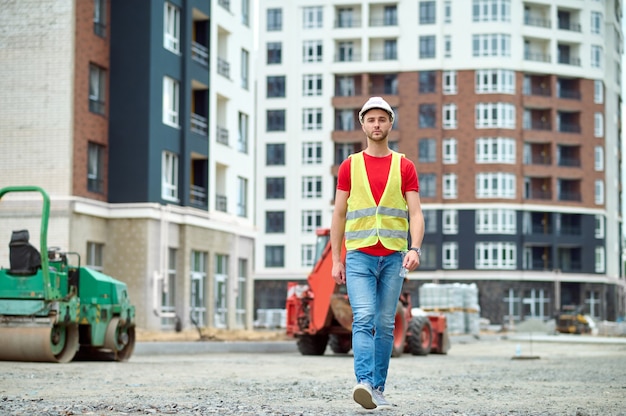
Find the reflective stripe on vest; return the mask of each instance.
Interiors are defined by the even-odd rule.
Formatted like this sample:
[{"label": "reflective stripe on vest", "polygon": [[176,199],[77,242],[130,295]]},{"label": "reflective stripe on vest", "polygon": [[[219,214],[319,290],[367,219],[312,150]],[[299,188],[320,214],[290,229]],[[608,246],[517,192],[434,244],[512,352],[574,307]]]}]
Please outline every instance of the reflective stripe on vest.
[{"label": "reflective stripe on vest", "polygon": [[401,185],[401,154],[392,151],[392,159],[385,189],[377,206],[372,194],[366,171],[363,153],[351,154],[351,185],[345,229],[346,249],[351,250],[367,247],[374,245],[380,240],[383,246],[391,250],[402,251],[407,249],[408,220],[406,202],[402,194]]}]

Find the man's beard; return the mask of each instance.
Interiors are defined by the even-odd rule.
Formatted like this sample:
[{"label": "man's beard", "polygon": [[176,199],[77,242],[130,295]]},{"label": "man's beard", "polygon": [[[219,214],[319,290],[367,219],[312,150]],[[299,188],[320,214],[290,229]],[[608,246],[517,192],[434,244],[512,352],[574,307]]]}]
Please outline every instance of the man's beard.
[{"label": "man's beard", "polygon": [[383,141],[388,137],[389,131],[385,132],[381,130],[382,131],[378,131],[382,134],[379,136],[374,136],[373,133],[371,133],[367,136],[369,140],[376,141],[376,142]]}]

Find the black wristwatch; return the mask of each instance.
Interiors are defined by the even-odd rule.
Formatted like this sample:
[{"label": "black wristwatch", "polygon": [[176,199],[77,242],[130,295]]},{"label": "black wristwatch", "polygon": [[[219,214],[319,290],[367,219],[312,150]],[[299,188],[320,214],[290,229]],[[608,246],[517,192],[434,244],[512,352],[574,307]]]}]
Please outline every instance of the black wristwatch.
[{"label": "black wristwatch", "polygon": [[412,250],[414,251],[419,255],[417,256],[421,257],[421,249],[418,247],[412,247],[408,250]]}]

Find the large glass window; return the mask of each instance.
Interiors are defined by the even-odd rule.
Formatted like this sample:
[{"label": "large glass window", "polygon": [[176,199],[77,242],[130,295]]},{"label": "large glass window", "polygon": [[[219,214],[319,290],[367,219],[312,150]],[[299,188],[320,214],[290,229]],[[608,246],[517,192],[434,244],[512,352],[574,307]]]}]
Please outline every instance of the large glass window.
[{"label": "large glass window", "polygon": [[454,164],[458,163],[457,144],[457,139],[453,138],[443,139],[442,150],[442,162],[445,164]]},{"label": "large glass window", "polygon": [[442,269],[458,269],[459,256],[458,249],[458,243],[454,242],[444,242],[442,245]]},{"label": "large glass window", "polygon": [[322,74],[304,74],[303,77],[303,96],[322,96]]},{"label": "large glass window", "polygon": [[511,35],[507,34],[495,34],[476,34],[472,36],[473,57],[489,56],[510,57],[511,55]]},{"label": "large glass window", "polygon": [[246,304],[248,289],[247,291],[248,269],[248,260],[240,257],[238,260],[237,290],[236,297],[236,323],[239,328],[245,328],[246,324]]},{"label": "large glass window", "polygon": [[322,49],[323,49],[321,40],[308,40],[303,42],[303,62],[307,63],[318,62],[322,62]]},{"label": "large glass window", "polygon": [[510,0],[473,0],[472,8],[473,22],[480,22],[491,21],[510,22],[510,13],[511,9]]},{"label": "large glass window", "polygon": [[475,213],[475,230],[476,234],[516,234],[517,230],[516,221],[516,211],[508,209],[478,209]]},{"label": "large glass window", "polygon": [[515,94],[515,75],[514,71],[497,69],[478,69],[475,74],[475,89],[476,93],[500,93]]},{"label": "large glass window", "polygon": [[442,211],[442,234],[458,234],[458,210],[454,209],[447,209]]},{"label": "large glass window", "polygon": [[436,104],[420,104],[419,106],[418,123],[419,128],[432,128],[436,127]]},{"label": "large glass window", "polygon": [[419,174],[419,193],[421,197],[436,197],[436,175],[431,173],[425,173],[423,174]]},{"label": "large glass window", "polygon": [[94,113],[104,115],[105,111],[106,74],[106,70],[94,64],[89,64],[89,110]]},{"label": "large glass window", "polygon": [[[218,328],[226,328],[228,320],[228,313],[229,263],[229,256],[222,254],[215,254],[215,272],[214,277],[215,281],[214,292],[214,326]],[[206,256],[201,256],[205,259],[199,262],[198,266],[192,266],[192,280],[194,275],[199,277],[200,273],[196,269],[206,270]],[[192,281],[192,294],[195,286]],[[203,289],[196,292],[203,292]],[[193,303],[193,294],[192,301]]]},{"label": "large glass window", "polygon": [[302,165],[318,165],[322,163],[322,142],[304,142],[302,145]]},{"label": "large glass window", "polygon": [[591,33],[594,34],[602,34],[603,17],[602,13],[594,11],[592,11],[591,14]]},{"label": "large glass window", "polygon": [[436,162],[436,139],[428,138],[424,139],[419,139],[418,144],[418,161],[422,163]]},{"label": "large glass window", "polygon": [[88,144],[88,156],[87,179],[87,188],[89,192],[102,193],[104,190],[104,165],[105,149],[102,145],[90,142]]},{"label": "large glass window", "polygon": [[457,72],[454,70],[451,71],[444,71],[442,76],[443,90],[443,94],[457,94]]},{"label": "large glass window", "polygon": [[515,174],[511,173],[495,172],[485,172],[476,174],[476,198],[504,198],[511,199],[515,198]]},{"label": "large glass window", "polygon": [[302,218],[301,231],[304,233],[312,233],[321,227],[322,221],[322,215],[321,210],[302,210]]},{"label": "large glass window", "polygon": [[303,108],[303,114],[302,127],[304,131],[317,130],[322,130],[322,108]]},{"label": "large glass window", "polygon": [[475,124],[476,128],[504,128],[515,129],[515,104],[498,102],[500,103],[476,103]]},{"label": "large glass window", "polygon": [[476,269],[503,269],[512,270],[516,269],[516,247],[515,243],[503,242],[477,242],[475,248],[475,265]]},{"label": "large glass window", "polygon": [[265,248],[265,267],[271,268],[272,267],[284,267],[284,245],[266,245]]},{"label": "large glass window", "polygon": [[435,58],[436,54],[436,37],[433,35],[428,35],[424,36],[419,36],[419,58],[422,59]]},{"label": "large glass window", "polygon": [[419,24],[434,24],[436,21],[436,2],[432,0],[426,1],[419,1]]},{"label": "large glass window", "polygon": [[419,84],[418,88],[420,93],[436,93],[436,71],[420,71],[418,80]]},{"label": "large glass window", "polygon": [[323,6],[312,6],[310,7],[303,7],[303,29],[319,28],[323,27]]},{"label": "large glass window", "polygon": [[92,269],[102,272],[103,270],[103,258],[104,244],[100,243],[91,242],[87,242],[87,256],[85,265]]},{"label": "large glass window", "polygon": [[163,77],[163,123],[170,126],[178,128],[179,126],[179,102],[180,92],[179,82],[169,77]]},{"label": "large glass window", "polygon": [[602,46],[596,45],[592,45],[591,48],[591,67],[594,68],[602,68],[603,50]]},{"label": "large glass window", "polygon": [[94,0],[94,33],[101,37],[106,37],[106,28],[107,6],[107,0]]},{"label": "large glass window", "polygon": [[454,199],[458,197],[457,175],[453,173],[447,173],[442,175],[442,197],[445,199]]},{"label": "large glass window", "polygon": [[180,12],[179,8],[168,2],[165,2],[164,7],[165,8],[164,15],[164,48],[176,54],[180,54]]},{"label": "large glass window", "polygon": [[267,42],[267,65],[274,64],[282,64],[282,42]]},{"label": "large glass window", "polygon": [[282,8],[272,8],[267,10],[267,31],[282,31]]},{"label": "large glass window", "polygon": [[304,176],[302,179],[302,198],[307,199],[320,198],[322,195],[322,176]]},{"label": "large glass window", "polygon": [[275,166],[279,165],[281,166],[285,165],[285,143],[270,143],[266,145],[266,166]]},{"label": "large glass window", "polygon": [[270,233],[285,233],[285,211],[266,211],[265,228],[265,232],[269,234]]},{"label": "large glass window", "polygon": [[268,132],[277,131],[285,131],[285,109],[279,110],[267,110],[266,117],[267,115],[266,124],[266,129]]},{"label": "large glass window", "polygon": [[267,98],[285,97],[286,95],[285,89],[286,85],[285,76],[267,76]]},{"label": "large glass window", "polygon": [[178,202],[178,156],[175,154],[167,151],[162,153],[162,199],[172,201]]},{"label": "large glass window", "polygon": [[489,137],[480,137],[476,139],[475,148],[476,156],[476,163],[501,163],[514,164],[516,160],[516,142],[514,138],[497,137],[493,138]]},{"label": "large glass window", "polygon": [[456,104],[452,103],[453,104],[444,104],[442,110],[442,127],[445,129],[457,129],[457,108]]},{"label": "large glass window", "polygon": [[266,199],[284,199],[285,195],[285,177],[267,177],[266,180]]}]

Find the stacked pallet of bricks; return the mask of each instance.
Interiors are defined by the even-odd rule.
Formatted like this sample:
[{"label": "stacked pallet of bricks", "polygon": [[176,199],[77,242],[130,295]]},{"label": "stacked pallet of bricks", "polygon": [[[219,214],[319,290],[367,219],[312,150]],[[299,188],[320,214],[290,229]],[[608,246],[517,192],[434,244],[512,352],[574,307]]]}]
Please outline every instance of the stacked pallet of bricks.
[{"label": "stacked pallet of bricks", "polygon": [[432,312],[441,313],[446,316],[449,334],[471,334],[478,335],[480,330],[480,307],[478,303],[478,287],[474,284],[462,284],[458,283],[448,284],[440,284],[426,283],[419,288],[419,300],[420,308],[426,312]]}]

